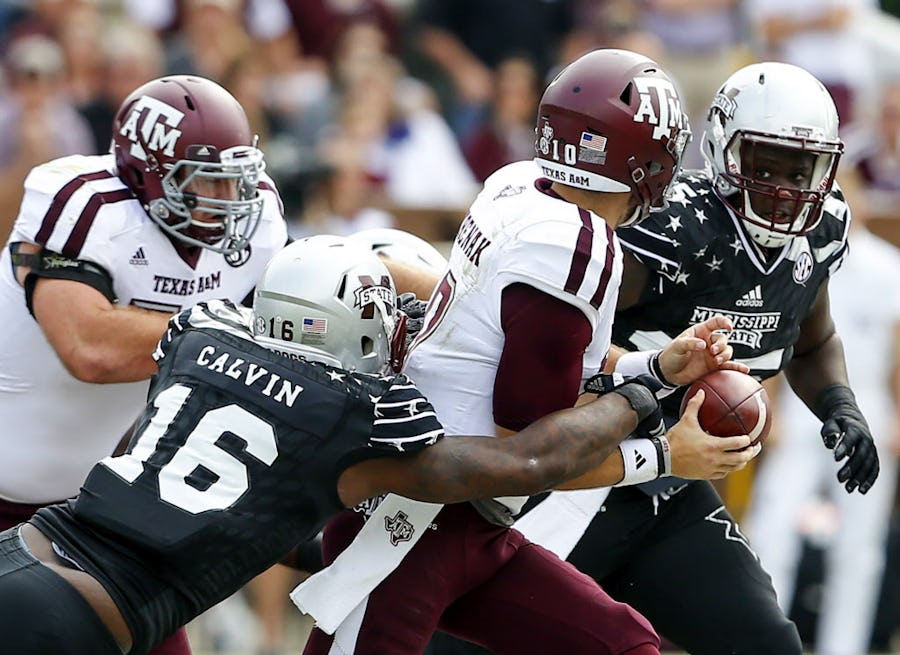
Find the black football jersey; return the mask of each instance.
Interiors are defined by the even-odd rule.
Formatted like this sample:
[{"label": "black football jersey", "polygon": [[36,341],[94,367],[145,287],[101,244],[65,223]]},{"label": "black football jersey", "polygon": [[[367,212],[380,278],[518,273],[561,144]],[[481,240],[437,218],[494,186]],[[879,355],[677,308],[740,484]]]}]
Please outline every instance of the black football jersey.
[{"label": "black football jersey", "polygon": [[616,314],[612,342],[636,351],[660,348],[688,327],[719,313],[730,317],[735,327],[730,336],[735,358],[749,365],[753,375],[763,380],[778,373],[791,358],[802,320],[807,316],[819,290],[846,257],[850,212],[839,189],[835,189],[825,201],[822,220],[811,233],[793,239],[766,260],[761,249],[742,229],[740,220],[716,194],[710,178],[701,171],[688,171],[679,176],[667,210],[653,214],[639,225],[616,230],[624,249],[638,258],[649,271],[649,280],[637,305]]},{"label": "black football jersey", "polygon": [[134,633],[137,653],[227,596],[289,552],[298,543],[315,535],[328,519],[343,508],[336,489],[339,475],[350,465],[364,459],[419,450],[436,442],[444,433],[429,403],[405,376],[382,377],[353,373],[268,350],[251,340],[246,311],[220,301],[200,305],[173,318],[155,354],[160,368],[151,384],[147,405],[126,454],[105,459],[92,469],[79,496],[65,504],[40,511],[36,522],[73,560],[101,579],[119,604]]}]

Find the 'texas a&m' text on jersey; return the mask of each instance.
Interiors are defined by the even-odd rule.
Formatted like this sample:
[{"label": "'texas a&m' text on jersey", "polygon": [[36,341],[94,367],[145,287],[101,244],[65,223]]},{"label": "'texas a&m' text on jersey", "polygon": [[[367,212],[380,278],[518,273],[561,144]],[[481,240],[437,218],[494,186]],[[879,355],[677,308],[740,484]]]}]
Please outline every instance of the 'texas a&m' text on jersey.
[{"label": "'texas a&m' text on jersey", "polygon": [[[264,198],[263,217],[248,249],[229,257],[203,249],[193,267],[179,256],[171,241],[149,217],[124,183],[114,173],[113,156],[77,156],[59,159],[34,168],[25,181],[25,195],[9,242],[36,243],[60,255],[60,266],[68,260],[83,260],[100,267],[111,277],[116,303],[173,313],[203,300],[224,299],[240,302],[249,294],[272,255],[286,243],[286,229],[277,192],[270,178],[263,175],[259,188]],[[8,247],[0,258],[0,305],[4,319],[0,326],[0,422],[9,427],[0,437],[0,498],[21,503],[42,504],[74,496],[91,465],[111,453],[144,405],[148,385],[146,381],[124,384],[87,384],[79,381],[68,373],[26,307],[23,289],[14,278]]]},{"label": "'texas a&m' text on jersey", "polygon": [[296,544],[315,535],[328,519],[342,509],[336,480],[347,467],[364,459],[414,452],[437,442],[444,434],[431,405],[404,375],[384,377],[353,373],[268,350],[251,339],[249,311],[218,300],[197,306],[175,317],[155,354],[160,367],[152,382],[148,402],[126,455],[106,458],[92,468],[77,499],[41,509],[32,520],[73,561],[100,580],[121,609],[135,639],[134,654],[146,653],[149,646],[240,588],[244,583],[286,555]]}]

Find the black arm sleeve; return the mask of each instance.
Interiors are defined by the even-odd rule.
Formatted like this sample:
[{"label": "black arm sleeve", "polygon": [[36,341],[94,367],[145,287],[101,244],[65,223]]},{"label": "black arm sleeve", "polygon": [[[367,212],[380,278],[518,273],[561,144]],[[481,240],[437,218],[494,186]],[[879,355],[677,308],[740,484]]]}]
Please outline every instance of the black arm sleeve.
[{"label": "black arm sleeve", "polygon": [[29,312],[33,315],[33,309],[32,302],[34,289],[38,278],[47,278],[73,280],[89,285],[101,293],[112,303],[116,302],[112,278],[106,269],[94,263],[83,260],[73,259],[52,251],[44,249],[36,255],[36,260],[26,277],[24,285],[26,302]]}]

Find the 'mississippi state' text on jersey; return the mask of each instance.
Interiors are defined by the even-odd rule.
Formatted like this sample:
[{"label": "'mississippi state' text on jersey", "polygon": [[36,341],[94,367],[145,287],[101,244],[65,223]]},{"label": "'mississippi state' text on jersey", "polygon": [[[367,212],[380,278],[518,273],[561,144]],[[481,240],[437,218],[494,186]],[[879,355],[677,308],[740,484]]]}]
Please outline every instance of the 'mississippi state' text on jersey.
[{"label": "'mississippi state' text on jersey", "polygon": [[[76,155],[52,161],[34,168],[25,181],[25,195],[9,242],[35,243],[59,254],[58,266],[72,266],[80,260],[102,269],[111,279],[115,302],[121,306],[132,305],[173,314],[202,300],[223,299],[241,302],[251,291],[271,256],[285,245],[287,235],[279,198],[270,177],[263,175],[259,185],[264,204],[262,219],[246,250],[227,256],[200,248],[195,261],[186,261],[114,171],[113,155],[89,156]],[[48,503],[74,496],[93,463],[110,454],[143,407],[149,383],[92,384],[79,381],[68,373],[26,306],[23,289],[14,276],[8,247],[0,255],[0,309],[4,318],[0,326],[0,423],[22,426],[0,434],[0,498],[21,503]]]},{"label": "'mississippi state' text on jersey", "polygon": [[32,521],[78,564],[102,582],[121,609],[134,635],[136,654],[224,598],[314,534],[342,507],[337,491],[337,479],[348,466],[368,458],[415,451],[436,443],[444,434],[431,406],[405,376],[380,377],[354,373],[297,359],[260,347],[249,334],[247,311],[215,300],[174,317],[156,355],[161,370],[153,379],[148,406],[138,422],[137,431],[126,455],[106,458],[91,470],[79,498],[40,510]]},{"label": "'mississippi state' text on jersey", "polygon": [[850,212],[838,188],[826,198],[821,223],[809,234],[794,238],[784,247],[767,258],[744,231],[739,220],[717,194],[709,178],[699,171],[682,174],[673,189],[669,209],[652,215],[638,225],[616,231],[625,250],[636,256],[651,273],[638,304],[616,314],[613,342],[634,350],[661,348],[684,329],[719,313],[730,317],[735,327],[729,338],[735,358],[751,366],[751,374],[762,379],[775,375],[790,360],[802,323],[821,288],[841,264],[846,254]]}]

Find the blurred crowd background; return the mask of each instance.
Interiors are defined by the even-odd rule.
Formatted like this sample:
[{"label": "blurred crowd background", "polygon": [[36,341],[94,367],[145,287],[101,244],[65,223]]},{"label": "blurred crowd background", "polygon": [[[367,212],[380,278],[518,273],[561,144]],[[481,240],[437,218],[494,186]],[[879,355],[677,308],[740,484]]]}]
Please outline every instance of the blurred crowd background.
[{"label": "blurred crowd background", "polygon": [[[343,234],[371,227],[401,227],[440,245],[450,240],[484,178],[504,163],[533,157],[534,123],[540,92],[558,68],[591,48],[620,47],[645,53],[667,68],[681,86],[695,135],[685,166],[702,167],[698,144],[711,98],[730,72],[753,61],[778,60],[803,66],[824,82],[838,105],[846,148],[839,179],[852,193],[852,211],[875,232],[900,247],[900,0],[379,0],[0,0],[0,229],[4,239],[16,215],[25,176],[33,165],[67,154],[108,152],[112,119],[122,99],[138,85],[164,74],[196,73],[221,83],[241,101],[266,153],[268,168],[283,196],[291,234],[296,237],[323,232]],[[794,616],[810,625],[816,611],[817,550],[840,528],[840,519],[818,507],[796,525],[807,543],[799,584]],[[892,516],[884,590],[873,636],[873,649],[888,649],[900,620],[897,510]],[[280,646],[284,596],[260,594],[256,609],[272,635],[266,638],[273,649]],[[742,516],[752,494],[753,471],[731,478],[722,489],[734,514]],[[897,458],[899,433],[881,458]]]},{"label": "blurred crowd background", "polygon": [[[7,227],[17,211],[23,177],[34,164],[65,154],[108,151],[111,119],[121,100],[138,84],[163,74],[192,73],[212,78],[233,92],[243,104],[267,154],[269,171],[280,185],[292,233],[349,232],[368,227],[400,226],[437,241],[450,238],[482,180],[503,163],[532,156],[534,115],[543,85],[561,65],[595,47],[622,47],[642,52],[662,63],[681,84],[697,137],[702,130],[705,110],[718,85],[736,68],[756,60],[776,59],[804,66],[827,84],[840,110],[849,161],[874,160],[862,169],[870,185],[891,191],[900,189],[900,32],[897,0],[525,0],[61,0],[0,0],[0,41],[3,66],[0,107],[0,229]],[[696,138],[685,165],[702,166]],[[878,213],[893,203],[878,203]]]}]

